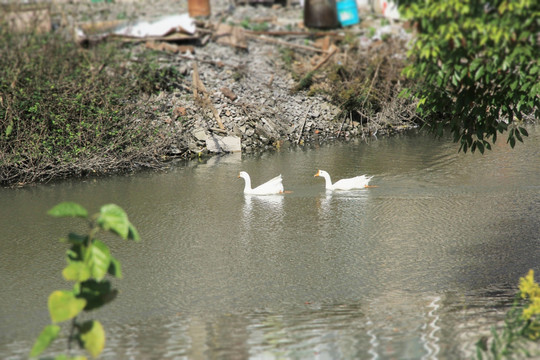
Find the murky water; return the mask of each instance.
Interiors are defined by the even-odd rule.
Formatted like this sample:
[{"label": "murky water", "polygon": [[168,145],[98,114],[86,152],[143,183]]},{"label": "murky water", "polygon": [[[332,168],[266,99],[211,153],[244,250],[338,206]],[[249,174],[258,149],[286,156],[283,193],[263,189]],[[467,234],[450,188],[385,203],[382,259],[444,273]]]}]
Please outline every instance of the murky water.
[{"label": "murky water", "polygon": [[[502,142],[485,155],[458,154],[455,144],[415,134],[369,141],[283,151],[258,157],[233,155],[175,167],[166,173],[149,173],[84,181],[71,181],[14,190],[0,188],[0,359],[26,359],[30,346],[48,320],[47,297],[52,290],[71,287],[61,277],[65,246],[56,240],[71,231],[84,229],[76,220],[52,219],[44,213],[55,204],[67,200],[79,202],[93,212],[106,202],[122,205],[141,234],[142,242],[137,244],[106,238],[114,255],[122,262],[124,279],[114,282],[121,293],[115,301],[91,316],[102,321],[107,333],[106,359],[194,358],[271,359],[426,359],[469,358],[475,352],[474,343],[505,316],[520,277],[532,268],[540,272],[540,128],[531,126],[529,139],[512,150]],[[326,195],[323,179],[312,177],[318,168],[328,171],[335,180],[364,173],[372,175],[374,188]],[[255,186],[281,172],[288,195],[264,197],[243,197],[243,180],[236,178],[240,169],[249,172]],[[58,343],[53,349],[65,349],[65,343]]]}]

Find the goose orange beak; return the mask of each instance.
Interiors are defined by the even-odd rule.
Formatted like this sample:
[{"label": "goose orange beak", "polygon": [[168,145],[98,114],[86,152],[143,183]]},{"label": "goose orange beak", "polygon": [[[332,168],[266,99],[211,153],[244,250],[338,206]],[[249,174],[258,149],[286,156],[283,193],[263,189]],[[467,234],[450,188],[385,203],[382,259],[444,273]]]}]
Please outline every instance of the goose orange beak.
[{"label": "goose orange beak", "polygon": [[316,174],[315,173],[314,177],[320,176],[320,170],[318,170]]}]

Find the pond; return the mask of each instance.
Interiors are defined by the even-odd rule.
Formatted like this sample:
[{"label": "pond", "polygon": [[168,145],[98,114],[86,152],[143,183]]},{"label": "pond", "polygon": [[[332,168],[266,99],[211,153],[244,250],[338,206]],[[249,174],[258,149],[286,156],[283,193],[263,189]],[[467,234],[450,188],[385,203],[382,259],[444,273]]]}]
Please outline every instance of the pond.
[{"label": "pond", "polygon": [[[105,203],[115,203],[124,208],[142,236],[139,244],[104,236],[114,256],[121,261],[124,278],[113,283],[120,292],[116,300],[89,316],[102,322],[108,337],[103,359],[251,358],[256,359],[422,359],[473,358],[476,341],[502,321],[517,289],[518,279],[530,270],[540,271],[540,127],[531,125],[526,142],[512,149],[502,141],[484,155],[457,153],[457,144],[415,132],[384,138],[291,149],[259,155],[233,154],[171,167],[167,172],[145,172],[134,175],[61,182],[18,189],[0,189],[0,359],[24,359],[41,329],[48,323],[47,298],[51,291],[72,287],[61,278],[66,246],[57,240],[71,231],[85,231],[84,224],[72,219],[53,219],[45,213],[60,201],[76,201],[94,213]],[[240,170],[248,171],[255,186],[281,173],[287,195],[246,198],[242,193],[244,182],[237,177]],[[325,193],[323,179],[313,176],[319,168],[331,173],[333,181],[361,174],[373,175],[372,188],[345,192]],[[67,344],[61,341],[51,349],[64,350]]]}]

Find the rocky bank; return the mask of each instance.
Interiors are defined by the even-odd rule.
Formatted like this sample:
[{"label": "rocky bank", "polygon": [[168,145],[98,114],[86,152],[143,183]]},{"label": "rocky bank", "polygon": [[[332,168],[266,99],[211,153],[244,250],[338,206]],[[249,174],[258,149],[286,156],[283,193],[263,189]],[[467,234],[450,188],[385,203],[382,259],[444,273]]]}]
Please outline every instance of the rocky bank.
[{"label": "rocky bank", "polygon": [[[159,61],[162,66],[176,69],[184,78],[183,82],[144,101],[153,108],[147,112],[157,123],[165,125],[170,144],[165,157],[191,157],[198,154],[238,151],[250,152],[318,141],[328,141],[340,138],[345,139],[387,133],[413,126],[412,116],[397,116],[395,108],[403,105],[396,99],[387,102],[396,102],[392,107],[381,109],[375,114],[359,119],[346,112],[324,92],[292,91],[298,84],[290,70],[295,67],[301,75],[318,66],[322,68],[351,61],[346,55],[351,46],[364,48],[365,56],[375,55],[390,37],[397,39],[391,57],[404,58],[404,46],[409,36],[400,23],[387,20],[373,13],[372,9],[360,9],[361,24],[328,31],[329,36],[318,36],[305,36],[305,32],[317,30],[303,28],[303,7],[294,1],[287,6],[282,3],[237,3],[225,0],[212,0],[212,12],[210,18],[198,19],[196,41],[177,43],[173,46],[188,45],[190,50],[180,47],[173,51],[163,48]],[[158,19],[166,15],[187,13],[187,0],[117,0],[113,2],[85,2],[73,0],[54,4],[57,23],[73,28],[118,21],[134,23]],[[219,42],[215,30],[219,24],[230,24],[242,30],[264,25],[263,32],[249,31],[241,36],[245,46],[233,46]],[[283,48],[292,49],[295,54],[294,64],[285,64]],[[148,46],[143,40],[138,46]],[[319,77],[312,81],[325,81]],[[193,76],[198,75],[200,82]]]}]

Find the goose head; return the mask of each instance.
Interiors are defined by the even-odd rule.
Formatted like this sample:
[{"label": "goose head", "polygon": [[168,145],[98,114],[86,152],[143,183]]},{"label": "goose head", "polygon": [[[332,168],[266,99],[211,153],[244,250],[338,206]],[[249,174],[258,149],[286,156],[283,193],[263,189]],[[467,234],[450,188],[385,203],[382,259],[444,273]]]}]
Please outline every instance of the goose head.
[{"label": "goose head", "polygon": [[331,180],[329,173],[323,170],[318,170],[314,177],[323,177],[325,180],[325,185],[326,189],[332,189],[332,185]]},{"label": "goose head", "polygon": [[239,178],[250,179],[250,177],[248,173],[244,171],[240,171],[238,177]]},{"label": "goose head", "polygon": [[322,170],[318,170],[316,174],[315,173],[314,177],[324,177],[325,175],[329,175],[326,171]]}]

